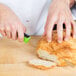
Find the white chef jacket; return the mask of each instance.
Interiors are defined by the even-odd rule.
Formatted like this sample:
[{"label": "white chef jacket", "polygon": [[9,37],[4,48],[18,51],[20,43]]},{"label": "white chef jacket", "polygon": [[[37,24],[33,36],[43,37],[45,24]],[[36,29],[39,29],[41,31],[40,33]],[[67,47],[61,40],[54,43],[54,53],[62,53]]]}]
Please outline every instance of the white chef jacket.
[{"label": "white chef jacket", "polygon": [[75,21],[76,19],[76,3],[72,8],[72,14]]},{"label": "white chef jacket", "polygon": [[[48,13],[48,8],[50,4],[51,0],[0,0],[0,3],[2,3],[6,5],[12,9],[22,22],[26,28],[27,30],[27,32],[25,33],[32,35],[42,35],[44,31],[44,28],[46,21]],[[76,8],[72,10],[73,15],[74,19],[76,18],[76,14],[73,12],[76,11]]]}]

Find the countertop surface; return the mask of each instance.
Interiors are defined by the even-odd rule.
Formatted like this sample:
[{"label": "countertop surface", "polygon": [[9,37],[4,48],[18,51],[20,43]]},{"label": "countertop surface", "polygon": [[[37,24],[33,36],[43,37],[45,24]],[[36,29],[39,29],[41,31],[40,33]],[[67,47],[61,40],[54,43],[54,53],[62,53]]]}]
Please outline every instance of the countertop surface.
[{"label": "countertop surface", "polygon": [[32,37],[29,43],[27,44],[26,44],[23,42],[21,43],[17,41],[14,41],[10,39],[10,40],[6,38],[1,39],[0,42],[0,76],[75,76],[76,74],[76,67],[56,67],[52,69],[46,70],[42,70],[31,67],[27,64],[27,61],[33,59],[37,59],[38,57],[36,55],[36,50],[37,44],[40,38],[40,36],[32,36]]}]

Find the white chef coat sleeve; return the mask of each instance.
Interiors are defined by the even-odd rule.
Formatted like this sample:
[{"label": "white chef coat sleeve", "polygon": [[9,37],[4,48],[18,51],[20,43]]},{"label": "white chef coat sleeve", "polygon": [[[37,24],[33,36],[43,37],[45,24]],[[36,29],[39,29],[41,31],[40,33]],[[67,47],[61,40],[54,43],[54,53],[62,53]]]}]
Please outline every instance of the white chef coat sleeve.
[{"label": "white chef coat sleeve", "polygon": [[76,20],[76,4],[71,8],[73,19]]},{"label": "white chef coat sleeve", "polygon": [[[0,0],[0,4],[3,4],[11,8],[11,6],[15,7],[12,5],[15,3],[11,0]],[[12,4],[12,3],[13,3],[13,4]]]},{"label": "white chef coat sleeve", "polygon": [[6,4],[6,5],[10,3],[10,0],[0,0],[0,3],[5,4]]}]

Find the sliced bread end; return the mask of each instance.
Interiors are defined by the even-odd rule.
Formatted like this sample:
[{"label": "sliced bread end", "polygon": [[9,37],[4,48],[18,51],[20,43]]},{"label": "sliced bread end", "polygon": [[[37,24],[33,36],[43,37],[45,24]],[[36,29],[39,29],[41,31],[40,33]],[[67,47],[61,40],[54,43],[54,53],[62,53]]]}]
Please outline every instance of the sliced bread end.
[{"label": "sliced bread end", "polygon": [[56,66],[56,63],[49,61],[47,61],[39,59],[34,59],[29,61],[28,60],[28,64],[32,66],[33,67],[38,68],[43,70],[50,69]]}]

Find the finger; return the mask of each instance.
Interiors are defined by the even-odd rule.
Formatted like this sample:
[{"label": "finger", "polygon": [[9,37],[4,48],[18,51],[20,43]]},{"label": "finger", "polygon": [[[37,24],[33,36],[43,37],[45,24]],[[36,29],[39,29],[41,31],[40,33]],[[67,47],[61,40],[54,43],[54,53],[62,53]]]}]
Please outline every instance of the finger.
[{"label": "finger", "polygon": [[46,29],[44,27],[44,31],[43,36],[46,36]]},{"label": "finger", "polygon": [[3,36],[5,36],[5,33],[1,31],[0,32],[2,35]]},{"label": "finger", "polygon": [[3,37],[3,36],[0,32],[0,39],[4,38]]},{"label": "finger", "polygon": [[11,29],[9,25],[5,26],[6,28],[6,34],[8,38],[11,38]]},{"label": "finger", "polygon": [[12,39],[15,40],[17,39],[17,34],[16,30],[13,30],[12,33]]},{"label": "finger", "polygon": [[6,34],[8,38],[11,38],[11,32],[10,31],[6,31]]},{"label": "finger", "polygon": [[2,26],[0,26],[0,33],[4,36],[6,36],[5,32],[5,28]]},{"label": "finger", "polygon": [[17,39],[17,26],[16,28],[17,25],[16,24],[12,24],[10,25],[11,29],[11,37],[14,41],[15,40]]},{"label": "finger", "polygon": [[47,23],[44,28],[44,31],[43,36],[46,36],[47,27]]},{"label": "finger", "polygon": [[11,38],[11,32],[10,31],[6,31],[7,37],[10,38]]},{"label": "finger", "polygon": [[53,25],[50,25],[52,26],[48,29],[47,30],[47,36],[46,34],[47,38],[47,41],[50,42],[52,41],[52,35]]},{"label": "finger", "polygon": [[10,24],[11,30],[11,38],[14,40],[18,39],[17,38],[17,31],[16,24],[12,24],[11,26]]},{"label": "finger", "polygon": [[61,43],[63,39],[63,20],[59,19],[57,26],[57,32],[58,38],[58,42]]},{"label": "finger", "polygon": [[76,38],[76,23],[72,20],[71,24],[73,27],[73,38]]},{"label": "finger", "polygon": [[46,36],[46,31],[44,31],[43,36]]},{"label": "finger", "polygon": [[26,30],[25,26],[23,26],[24,34],[26,31]]},{"label": "finger", "polygon": [[56,17],[52,18],[51,19],[47,21],[46,26],[47,26],[46,29],[46,33],[47,41],[50,42],[52,41],[52,31],[57,19]]},{"label": "finger", "polygon": [[65,41],[68,41],[69,37],[70,39],[71,31],[71,25],[70,21],[66,21],[65,25],[66,29],[66,32]]},{"label": "finger", "polygon": [[19,25],[21,26],[18,26],[18,39],[21,43],[22,40],[23,42],[24,36],[23,26]]}]

